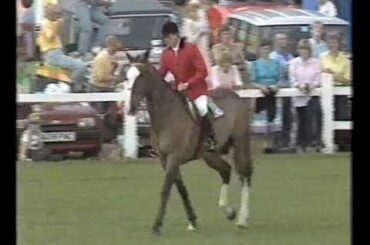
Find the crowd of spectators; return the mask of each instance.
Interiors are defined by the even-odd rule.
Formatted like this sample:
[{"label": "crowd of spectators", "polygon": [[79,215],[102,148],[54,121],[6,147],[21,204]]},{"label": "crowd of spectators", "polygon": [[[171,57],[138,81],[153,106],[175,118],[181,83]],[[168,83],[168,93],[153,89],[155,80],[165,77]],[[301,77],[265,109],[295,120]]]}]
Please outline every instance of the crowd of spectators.
[{"label": "crowd of spectators", "polygon": [[[249,54],[247,60],[242,45],[233,41],[233,33],[227,27],[220,32],[220,42],[213,45],[206,54],[205,62],[211,61],[212,66],[209,78],[211,89],[219,87],[235,90],[242,88],[258,88],[265,96],[255,100],[255,113],[266,111],[267,119],[268,149],[280,149],[295,146],[298,153],[306,152],[310,148],[318,151],[322,148],[321,135],[322,120],[320,98],[310,94],[313,89],[321,86],[321,73],[325,72],[333,75],[336,85],[351,85],[351,62],[349,58],[342,50],[343,41],[340,33],[332,32],[324,34],[324,25],[320,22],[314,22],[311,26],[311,38],[298,41],[297,50],[289,51],[288,44],[290,38],[288,33],[279,32],[270,40],[261,40],[257,54]],[[297,88],[305,94],[294,98],[287,97],[281,98],[282,112],[282,128],[280,132],[273,132],[270,128],[277,115],[277,99],[275,95],[280,88]],[[348,101],[346,96],[335,96],[335,104],[338,112],[335,120],[348,119]],[[321,1],[318,11],[329,16],[336,16],[335,7],[331,1]],[[210,33],[206,31],[207,23],[197,23],[199,31],[189,31],[182,33],[191,41],[196,40],[201,33]],[[196,1],[192,0],[188,4],[199,11],[206,6],[208,1]],[[292,138],[292,124],[295,120],[297,127]],[[187,16],[185,15],[185,23],[187,23]]]}]

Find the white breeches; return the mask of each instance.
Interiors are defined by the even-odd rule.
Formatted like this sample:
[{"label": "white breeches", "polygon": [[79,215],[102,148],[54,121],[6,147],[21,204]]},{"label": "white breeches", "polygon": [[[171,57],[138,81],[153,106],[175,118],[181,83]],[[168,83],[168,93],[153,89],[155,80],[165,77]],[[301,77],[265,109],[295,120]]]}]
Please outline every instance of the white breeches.
[{"label": "white breeches", "polygon": [[208,112],[208,99],[206,95],[202,95],[200,96],[194,100],[194,103],[198,110],[201,117],[205,116]]}]

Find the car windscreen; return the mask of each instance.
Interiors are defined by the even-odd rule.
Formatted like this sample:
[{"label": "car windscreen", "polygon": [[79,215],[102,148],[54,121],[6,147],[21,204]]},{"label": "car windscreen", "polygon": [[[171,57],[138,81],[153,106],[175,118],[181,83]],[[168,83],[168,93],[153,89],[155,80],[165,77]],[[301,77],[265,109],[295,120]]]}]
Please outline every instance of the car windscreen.
[{"label": "car windscreen", "polygon": [[[302,39],[311,37],[311,29],[309,25],[284,25],[282,26],[266,26],[260,27],[261,33],[261,37],[268,39],[272,37],[277,33],[284,33],[288,34],[289,40],[289,45],[292,50],[290,51],[294,52],[296,48],[298,41]],[[324,28],[324,41],[325,39],[325,33],[333,31],[338,32],[342,37],[344,44],[344,50],[348,50],[347,44],[349,27],[345,25],[326,25]]]},{"label": "car windscreen", "polygon": [[146,16],[136,16],[118,17],[111,19],[111,27],[109,33],[116,36],[120,38],[126,48],[137,49],[145,49],[150,48],[150,41],[153,39],[161,39],[161,27],[170,17],[165,15],[157,16]]}]

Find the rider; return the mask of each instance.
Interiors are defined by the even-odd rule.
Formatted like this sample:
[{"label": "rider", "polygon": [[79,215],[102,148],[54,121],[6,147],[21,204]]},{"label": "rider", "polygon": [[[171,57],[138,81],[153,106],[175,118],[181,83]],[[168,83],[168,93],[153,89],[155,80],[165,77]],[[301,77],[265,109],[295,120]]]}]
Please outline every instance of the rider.
[{"label": "rider", "polygon": [[45,13],[46,21],[42,29],[38,39],[38,43],[41,51],[44,62],[47,64],[65,69],[72,70],[72,79],[75,84],[81,86],[83,79],[86,66],[84,62],[68,56],[63,53],[62,46],[61,35],[63,27],[62,13],[59,5],[48,4],[45,8]]},{"label": "rider", "polygon": [[207,140],[207,151],[215,151],[216,143],[215,135],[210,118],[208,107],[212,110],[214,119],[224,116],[224,112],[213,103],[210,97],[207,96],[207,84],[205,80],[207,76],[207,69],[204,61],[197,46],[186,41],[182,37],[180,39],[178,27],[175,23],[168,21],[162,27],[162,33],[165,42],[168,48],[164,50],[161,59],[161,67],[160,72],[166,81],[174,84],[177,91],[183,91],[189,99],[193,101],[198,110],[201,117],[203,126],[209,129],[209,132]]}]

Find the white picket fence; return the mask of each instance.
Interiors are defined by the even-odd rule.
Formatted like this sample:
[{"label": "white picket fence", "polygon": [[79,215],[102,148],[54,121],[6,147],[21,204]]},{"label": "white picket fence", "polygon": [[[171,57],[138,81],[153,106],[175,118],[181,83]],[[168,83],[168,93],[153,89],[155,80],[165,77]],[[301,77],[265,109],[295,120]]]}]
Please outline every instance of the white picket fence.
[{"label": "white picket fence", "polygon": [[[322,115],[323,122],[322,127],[322,140],[324,144],[323,152],[331,154],[335,152],[334,135],[335,130],[352,130],[352,121],[334,121],[334,95],[341,95],[352,96],[352,91],[351,87],[334,87],[334,82],[331,75],[327,74],[323,74],[322,78],[322,87],[315,89],[312,93],[312,95],[321,97]],[[36,103],[59,102],[87,102],[110,101],[121,101],[128,105],[130,94],[129,89],[122,92],[110,93],[80,93],[58,94],[17,94],[17,103]],[[138,143],[136,118],[126,114],[124,125],[123,125],[125,134],[123,138],[123,151],[125,157],[133,158],[137,158],[138,148]],[[280,89],[276,95],[278,97],[287,97],[302,96],[303,94],[298,89],[292,88],[283,88],[285,89]],[[238,91],[239,97],[250,98],[254,98],[263,97],[263,95],[258,89],[246,89]]]}]

